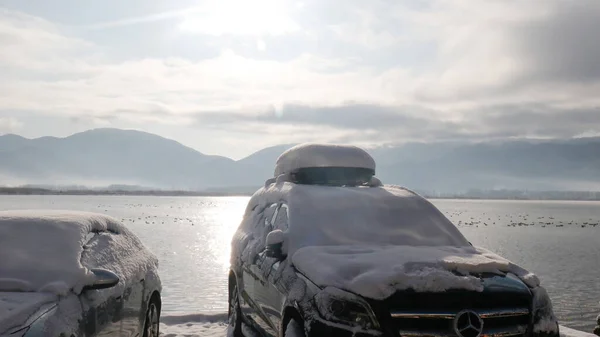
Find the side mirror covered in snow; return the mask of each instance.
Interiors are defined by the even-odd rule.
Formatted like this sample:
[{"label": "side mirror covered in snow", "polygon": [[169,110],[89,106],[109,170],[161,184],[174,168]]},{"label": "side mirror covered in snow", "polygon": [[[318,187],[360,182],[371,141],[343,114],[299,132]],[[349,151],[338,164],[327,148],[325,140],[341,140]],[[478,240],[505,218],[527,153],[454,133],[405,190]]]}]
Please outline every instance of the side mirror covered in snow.
[{"label": "side mirror covered in snow", "polygon": [[267,235],[266,242],[266,248],[265,253],[267,257],[276,258],[274,259],[282,260],[286,257],[283,251],[283,244],[285,240],[285,235],[283,231],[278,229],[272,231]]},{"label": "side mirror covered in snow", "polygon": [[104,269],[93,269],[89,270],[94,274],[94,279],[91,284],[87,285],[83,288],[84,291],[89,290],[95,290],[102,289],[111,288],[115,286],[119,283],[119,277],[112,272]]}]

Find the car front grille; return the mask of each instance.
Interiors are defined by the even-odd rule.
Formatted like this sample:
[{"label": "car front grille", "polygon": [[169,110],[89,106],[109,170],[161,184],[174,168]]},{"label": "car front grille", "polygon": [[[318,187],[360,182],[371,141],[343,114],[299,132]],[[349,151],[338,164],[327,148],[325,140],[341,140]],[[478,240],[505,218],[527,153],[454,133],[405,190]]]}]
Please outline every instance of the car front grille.
[{"label": "car front grille", "polygon": [[[457,315],[461,311],[447,310],[440,311],[414,310],[391,310],[390,315],[393,323],[400,336],[405,337],[456,337],[458,335],[454,328],[454,322]],[[515,308],[487,309],[473,309],[472,311],[480,316],[483,322],[482,331],[480,337],[514,337],[526,335],[529,324],[530,316],[530,312],[528,307],[519,307]],[[462,337],[470,337],[467,333]]]}]

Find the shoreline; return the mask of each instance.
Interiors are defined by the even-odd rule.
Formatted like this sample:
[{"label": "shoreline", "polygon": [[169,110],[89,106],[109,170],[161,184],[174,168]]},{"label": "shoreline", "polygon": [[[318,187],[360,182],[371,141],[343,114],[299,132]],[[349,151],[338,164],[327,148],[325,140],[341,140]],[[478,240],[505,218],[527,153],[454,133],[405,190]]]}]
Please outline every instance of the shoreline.
[{"label": "shoreline", "polygon": [[[0,195],[43,195],[56,196],[60,195],[77,196],[146,196],[169,197],[251,197],[259,187],[251,191],[244,189],[218,190],[220,189],[195,191],[183,190],[144,189],[96,188],[63,188],[23,187],[0,187]],[[437,199],[442,200],[490,200],[523,201],[600,201],[600,192],[588,192],[566,191],[557,192],[549,191],[533,192],[529,193],[522,191],[510,191],[513,193],[507,193],[495,194],[494,191],[472,194],[468,193],[460,194],[441,194],[415,191],[425,198],[433,200]]]},{"label": "shoreline", "polygon": [[[251,197],[254,192],[203,191],[163,190],[116,190],[100,189],[96,190],[90,189],[73,190],[67,189],[63,190],[59,189],[0,187],[0,196],[62,196],[141,196],[174,197]],[[523,201],[600,201],[598,197],[590,198],[540,197],[512,196],[490,196],[450,195],[430,195],[426,193],[420,193],[423,197],[433,200],[463,200],[467,201],[472,200]]]}]

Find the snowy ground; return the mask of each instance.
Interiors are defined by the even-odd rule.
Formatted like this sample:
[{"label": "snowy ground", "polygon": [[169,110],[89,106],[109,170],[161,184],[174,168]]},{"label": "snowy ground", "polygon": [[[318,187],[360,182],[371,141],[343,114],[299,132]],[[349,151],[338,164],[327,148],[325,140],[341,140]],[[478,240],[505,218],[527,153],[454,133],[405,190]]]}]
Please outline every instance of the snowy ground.
[{"label": "snowy ground", "polygon": [[[178,316],[166,316],[161,318],[161,336],[166,337],[225,337],[227,334],[227,314],[215,314],[211,315],[197,314],[192,315]],[[598,337],[593,334],[580,331],[561,326],[560,329],[561,333],[561,337]]]},{"label": "snowy ground", "polygon": [[161,335],[165,337],[186,337],[197,336],[210,337],[214,336],[225,337],[227,330],[227,314],[215,314],[211,315],[197,314],[192,315],[178,316],[166,316],[161,318],[161,325],[160,327]]}]

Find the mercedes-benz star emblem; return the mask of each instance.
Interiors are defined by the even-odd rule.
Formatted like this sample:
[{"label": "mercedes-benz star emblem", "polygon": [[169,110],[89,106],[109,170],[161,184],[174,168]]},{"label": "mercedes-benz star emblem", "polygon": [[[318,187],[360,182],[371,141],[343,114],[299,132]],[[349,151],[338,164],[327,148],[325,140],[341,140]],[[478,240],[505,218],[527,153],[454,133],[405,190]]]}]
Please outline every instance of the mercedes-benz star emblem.
[{"label": "mercedes-benz star emblem", "polygon": [[455,331],[458,337],[479,337],[483,330],[483,325],[484,323],[481,317],[475,312],[471,310],[463,310],[457,314],[455,318],[453,323]]}]

